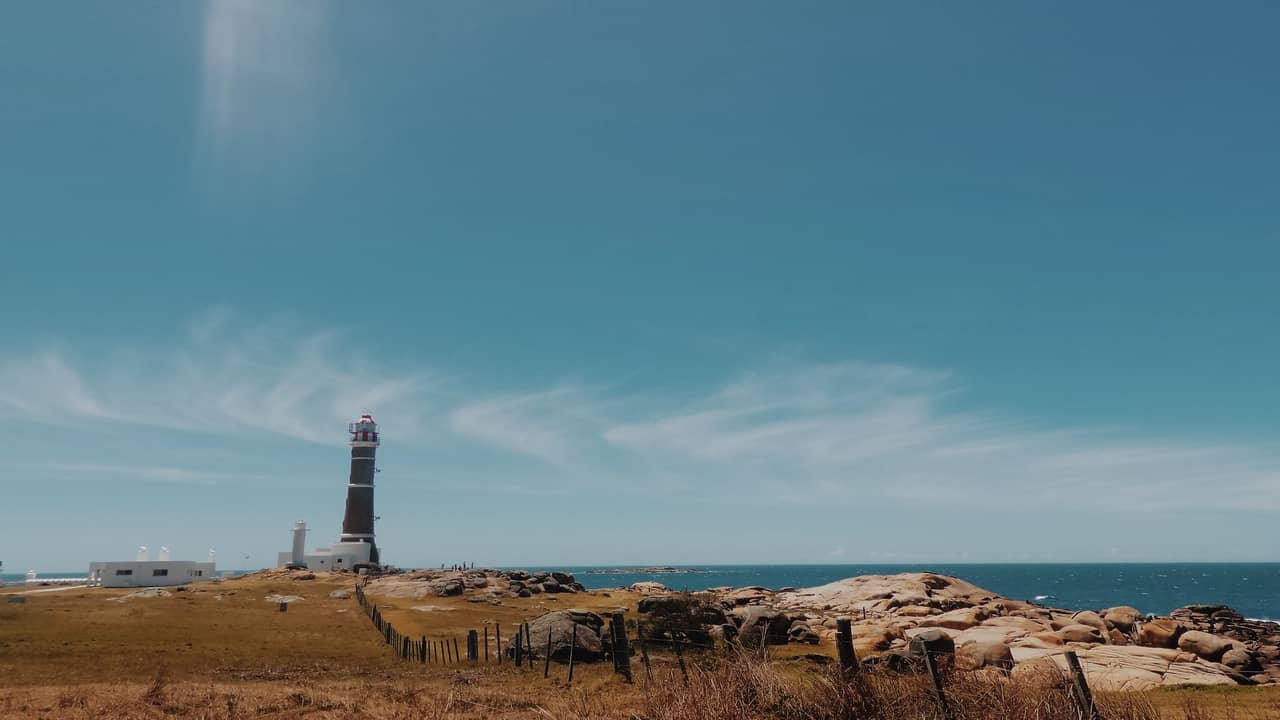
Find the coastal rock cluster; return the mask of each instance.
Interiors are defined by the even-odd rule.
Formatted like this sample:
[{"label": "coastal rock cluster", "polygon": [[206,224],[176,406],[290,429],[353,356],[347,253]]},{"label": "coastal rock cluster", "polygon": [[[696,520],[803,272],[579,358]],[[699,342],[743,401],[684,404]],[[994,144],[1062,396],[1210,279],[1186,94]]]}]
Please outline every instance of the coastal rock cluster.
[{"label": "coastal rock cluster", "polygon": [[521,570],[470,569],[466,570],[418,570],[371,578],[367,590],[379,596],[421,599],[431,597],[448,597],[466,594],[471,601],[500,603],[504,598],[527,597],[544,593],[551,594],[584,592],[585,588],[571,574],[562,572],[532,572]]},{"label": "coastal rock cluster", "polygon": [[989,669],[1035,681],[1058,682],[1066,666],[1062,651],[1074,648],[1092,685],[1101,690],[1138,690],[1178,684],[1222,685],[1280,683],[1280,624],[1250,621],[1223,606],[1189,606],[1165,618],[1150,618],[1131,607],[1071,611],[1005,598],[960,579],[928,573],[858,576],[817,587],[774,591],[763,587],[721,588],[685,595],[672,593],[656,583],[637,584],[630,589],[644,595],[639,610],[653,618],[668,618],[680,597],[686,614],[698,614],[701,639],[734,638],[745,644],[815,643],[833,640],[838,616],[852,618],[855,650],[865,662],[905,665],[927,645],[932,652],[953,656],[955,667],[964,670]]}]

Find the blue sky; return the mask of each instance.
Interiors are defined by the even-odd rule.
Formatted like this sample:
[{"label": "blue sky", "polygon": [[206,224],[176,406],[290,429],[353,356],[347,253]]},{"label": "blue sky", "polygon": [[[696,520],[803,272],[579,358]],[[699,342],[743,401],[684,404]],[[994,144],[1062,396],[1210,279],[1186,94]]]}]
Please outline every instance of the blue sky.
[{"label": "blue sky", "polygon": [[28,4],[10,7],[0,28],[0,419],[6,423],[0,556],[8,570],[75,568],[163,543],[185,558],[217,547],[223,566],[270,564],[296,518],[310,521],[314,546],[336,540],[347,471],[344,425],[366,407],[383,423],[378,530],[389,560],[407,566],[466,560],[487,564],[943,561],[1277,560],[1274,523],[1280,504],[1277,296],[1280,97],[1272,91],[1280,10],[1270,3],[1019,3],[938,6],[910,3],[228,2]]}]

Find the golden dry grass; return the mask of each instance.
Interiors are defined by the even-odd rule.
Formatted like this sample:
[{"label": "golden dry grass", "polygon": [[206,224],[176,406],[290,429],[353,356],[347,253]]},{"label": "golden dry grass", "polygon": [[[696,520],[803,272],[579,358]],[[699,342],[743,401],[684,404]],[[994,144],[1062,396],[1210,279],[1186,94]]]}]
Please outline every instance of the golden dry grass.
[{"label": "golden dry grass", "polygon": [[[401,661],[381,640],[354,599],[330,599],[330,591],[350,588],[349,580],[322,577],[314,581],[250,578],[198,585],[171,597],[110,602],[129,591],[80,589],[29,596],[26,605],[0,604],[0,717],[5,718],[350,718],[485,718],[492,717],[684,720],[695,718],[859,718],[871,710],[886,720],[937,717],[936,706],[922,678],[885,675],[872,678],[875,706],[816,663],[787,657],[813,648],[789,648],[763,661],[759,655],[693,657],[688,688],[671,657],[655,655],[651,683],[637,661],[635,685],[625,685],[606,664],[578,665],[572,688],[565,684],[566,667],[552,663],[551,677],[543,680],[541,667],[516,669],[513,665],[426,665]],[[498,606],[458,598],[376,599],[385,616],[407,635],[464,639],[466,630],[501,623],[505,641],[516,624],[555,607],[633,610],[636,598],[628,593],[594,593],[509,600]],[[1244,688],[1206,691],[1185,690],[1102,698],[1110,720],[1153,720],[1157,718],[1245,720],[1280,718],[1280,694],[1273,689]],[[1075,717],[1063,694],[958,674],[949,686],[960,719],[995,717],[1055,720]],[[304,596],[283,614],[263,598],[274,593]],[[412,609],[423,604],[447,609],[424,612]]]}]

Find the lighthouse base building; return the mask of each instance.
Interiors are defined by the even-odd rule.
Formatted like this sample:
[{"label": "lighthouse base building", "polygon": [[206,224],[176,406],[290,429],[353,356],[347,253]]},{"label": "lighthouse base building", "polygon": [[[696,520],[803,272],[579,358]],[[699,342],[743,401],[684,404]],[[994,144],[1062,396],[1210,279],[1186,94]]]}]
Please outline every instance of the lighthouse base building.
[{"label": "lighthouse base building", "polygon": [[304,551],[306,524],[302,521],[295,522],[292,551],[278,553],[278,567],[305,567],[312,570],[356,570],[380,567],[379,553],[374,534],[374,483],[376,451],[380,444],[378,426],[369,414],[365,414],[349,425],[351,456],[351,465],[342,532],[339,542],[327,547],[319,547],[308,553]]},{"label": "lighthouse base building", "polygon": [[344,569],[353,570],[371,565],[368,543],[356,542],[340,542],[327,547],[318,547],[304,554],[301,562],[296,562],[292,552],[279,552],[278,557],[278,567],[305,567],[312,570],[339,570]]}]

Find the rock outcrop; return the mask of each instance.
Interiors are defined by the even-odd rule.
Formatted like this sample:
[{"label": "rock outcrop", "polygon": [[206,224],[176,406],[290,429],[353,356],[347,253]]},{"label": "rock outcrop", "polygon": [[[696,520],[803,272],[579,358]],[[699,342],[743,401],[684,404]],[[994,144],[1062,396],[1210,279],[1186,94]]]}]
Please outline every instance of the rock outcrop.
[{"label": "rock outcrop", "polygon": [[418,599],[467,595],[478,595],[481,600],[523,597],[544,593],[568,593],[585,592],[585,588],[569,573],[557,572],[531,572],[520,570],[469,569],[465,570],[420,570],[380,576],[371,579],[367,589],[375,595]]},{"label": "rock outcrop", "polygon": [[[1138,609],[1126,606],[1072,612],[1006,598],[962,580],[930,573],[858,576],[817,587],[774,591],[761,587],[719,588],[696,595],[723,608],[730,622],[721,624],[718,617],[710,616],[706,636],[731,640],[734,630],[743,644],[831,642],[839,616],[851,617],[855,652],[862,659],[889,667],[914,667],[923,648],[940,655],[952,655],[956,669],[1006,673],[1060,683],[1064,649],[1076,650],[1091,684],[1102,690],[1144,689],[1179,684],[1223,685],[1254,682],[1280,682],[1280,625],[1250,621],[1223,606],[1189,606],[1165,618],[1146,618]],[[679,595],[648,587],[640,607],[642,613],[669,609]]]},{"label": "rock outcrop", "polygon": [[[574,660],[588,662],[601,659],[609,646],[607,633],[603,632],[604,622],[600,616],[585,610],[570,609],[547,613],[529,622],[528,634],[532,642],[533,648],[524,647],[523,652],[533,657],[542,658],[546,655],[547,640],[550,633],[551,660],[568,661],[572,646]],[[507,644],[507,654],[513,653],[516,640],[512,638]]]}]

